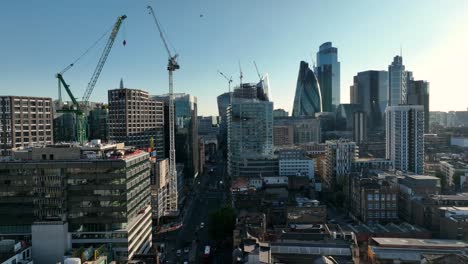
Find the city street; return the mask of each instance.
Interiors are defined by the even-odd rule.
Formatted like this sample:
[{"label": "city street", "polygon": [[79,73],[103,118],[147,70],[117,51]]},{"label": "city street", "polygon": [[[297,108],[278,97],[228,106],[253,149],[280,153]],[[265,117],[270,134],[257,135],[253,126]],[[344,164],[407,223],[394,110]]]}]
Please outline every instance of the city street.
[{"label": "city street", "polygon": [[[185,261],[189,263],[201,263],[203,258],[203,252],[206,245],[214,246],[211,240],[208,232],[209,226],[209,217],[210,213],[220,208],[225,203],[227,196],[227,192],[219,185],[220,181],[224,181],[224,163],[207,165],[205,173],[197,178],[192,193],[187,195],[187,199],[186,208],[184,208],[185,214],[183,218],[183,224],[181,228],[175,231],[160,235],[154,238],[154,242],[165,243],[166,263],[184,263]],[[222,263],[223,256],[216,255],[226,255],[225,252],[220,253],[212,251],[210,263]],[[189,253],[184,253],[184,248],[189,248]],[[204,223],[204,228],[199,228],[202,222]],[[209,172],[212,167],[213,173],[209,176]],[[180,257],[176,252],[181,249]],[[193,249],[197,250],[195,255]]]}]

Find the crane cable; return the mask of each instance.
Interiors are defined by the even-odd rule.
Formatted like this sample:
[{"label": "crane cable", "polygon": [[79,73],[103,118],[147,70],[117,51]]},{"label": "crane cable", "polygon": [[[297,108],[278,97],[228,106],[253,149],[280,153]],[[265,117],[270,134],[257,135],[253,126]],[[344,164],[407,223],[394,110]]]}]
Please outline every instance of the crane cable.
[{"label": "crane cable", "polygon": [[100,37],[88,48],[78,57],[69,65],[60,72],[60,74],[62,74],[69,70],[72,67],[83,57],[92,49],[112,30],[113,26],[112,26],[104,33],[103,33],[101,37]]}]

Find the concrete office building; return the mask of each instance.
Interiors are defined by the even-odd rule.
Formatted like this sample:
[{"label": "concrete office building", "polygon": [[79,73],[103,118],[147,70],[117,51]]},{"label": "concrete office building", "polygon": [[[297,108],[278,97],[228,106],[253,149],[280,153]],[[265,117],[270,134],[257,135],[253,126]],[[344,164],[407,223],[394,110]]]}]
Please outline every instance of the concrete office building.
[{"label": "concrete office building", "polygon": [[358,156],[358,148],[356,145],[356,143],[348,140],[330,140],[325,142],[325,160],[324,175],[322,175],[323,178],[327,187],[332,188],[336,185],[340,185],[344,184],[345,178],[352,170],[353,163]]},{"label": "concrete office building", "polygon": [[[228,171],[231,176],[242,176],[241,171],[248,168],[247,160],[270,160],[273,153],[273,103],[271,102],[248,99],[235,98],[231,107],[228,108]],[[260,175],[263,172],[260,170],[256,172]]]},{"label": "concrete office building", "polygon": [[422,105],[424,108],[424,133],[429,133],[430,117],[429,112],[429,84],[427,81],[419,80],[415,81],[410,79],[408,89],[408,99],[407,103],[410,105]]},{"label": "concrete office building", "polygon": [[294,140],[293,127],[294,126],[274,126],[273,129],[274,146],[286,146],[293,145]]},{"label": "concrete office building", "polygon": [[[34,243],[33,258],[43,259],[50,255],[63,256],[66,250],[87,246],[100,246],[105,244],[115,259],[119,261],[125,261],[132,258],[137,253],[148,252],[152,243],[151,225],[150,166],[148,153],[118,144],[98,144],[101,142],[95,142],[82,146],[65,144],[14,151],[11,159],[5,159],[0,162],[0,229],[2,237],[17,233],[31,234]],[[54,259],[37,263],[56,263],[62,259]]]},{"label": "concrete office building", "polygon": [[[463,162],[463,161],[452,160],[448,160],[446,161],[440,161],[439,164],[440,171],[442,172],[443,176],[444,177],[448,187],[455,186],[453,185],[460,186],[460,184],[459,180],[460,180],[459,176],[468,173],[468,163]],[[458,175],[458,178],[454,177]]]},{"label": "concrete office building", "polygon": [[6,156],[10,155],[12,149],[25,146],[44,145],[53,144],[53,107],[51,98],[37,97],[9,96],[0,96],[0,156]]},{"label": "concrete office building", "polygon": [[358,144],[360,144],[366,142],[368,138],[367,127],[367,117],[366,113],[361,111],[358,111],[353,113],[353,140]]},{"label": "concrete office building", "polygon": [[278,152],[279,164],[279,176],[281,177],[300,176],[304,176],[310,179],[314,179],[314,162],[312,159],[306,158],[306,152],[301,149],[282,149]]},{"label": "concrete office building", "polygon": [[141,149],[145,149],[150,147],[151,138],[154,140],[154,146],[157,153],[158,157],[165,157],[164,127],[164,102],[159,100],[151,100],[149,96],[148,92],[142,90],[125,88],[124,89],[122,81],[119,89],[108,90],[109,113],[108,117],[109,139],[115,142],[123,142],[130,146],[134,146]]},{"label": "concrete office building", "polygon": [[338,49],[332,46],[332,42],[326,42],[319,46],[319,50],[317,53],[317,67],[314,69],[317,75],[321,90],[323,110],[325,112],[330,112],[334,110],[340,103],[340,63],[338,60]]},{"label": "concrete office building", "polygon": [[273,112],[273,116],[274,118],[281,117],[288,117],[289,115],[289,113],[283,109],[275,109]]},{"label": "concrete office building", "polygon": [[394,168],[403,172],[412,172],[416,174],[424,174],[424,111],[423,106],[400,105],[398,106],[389,106],[386,110],[386,158],[392,160],[394,164]]},{"label": "concrete office building", "polygon": [[[301,144],[313,142],[317,142],[317,143],[321,141],[321,124],[319,120],[312,117],[303,116],[301,117],[278,117],[274,119],[274,125],[275,131],[280,132],[284,132],[283,129],[288,128],[288,136],[291,128],[292,128],[293,138],[291,143],[296,145]],[[292,139],[288,138],[288,142]]]}]

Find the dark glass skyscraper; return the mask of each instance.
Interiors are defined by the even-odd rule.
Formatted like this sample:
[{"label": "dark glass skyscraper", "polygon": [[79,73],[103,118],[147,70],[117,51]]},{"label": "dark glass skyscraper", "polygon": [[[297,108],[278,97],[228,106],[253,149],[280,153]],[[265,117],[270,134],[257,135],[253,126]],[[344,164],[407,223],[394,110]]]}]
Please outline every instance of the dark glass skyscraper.
[{"label": "dark glass skyscraper", "polygon": [[408,104],[413,105],[422,105],[424,108],[424,132],[427,133],[429,132],[429,84],[427,81],[419,80],[415,81],[410,79],[409,83],[407,99],[408,100]]},{"label": "dark glass skyscraper", "polygon": [[299,116],[315,116],[315,113],[322,111],[322,100],[320,88],[317,78],[313,71],[309,67],[308,63],[301,61],[300,66],[297,83],[295,96],[293,108],[292,116],[296,117]]},{"label": "dark glass skyscraper", "polygon": [[317,75],[321,90],[322,100],[322,107],[324,112],[332,112],[340,103],[340,63],[338,60],[338,49],[333,46],[331,42],[326,42],[319,46],[319,50],[317,53],[317,67],[314,69]]},{"label": "dark glass skyscraper", "polygon": [[385,71],[379,71],[369,70],[371,71],[359,72],[354,78],[354,82],[351,88],[350,100],[352,104],[358,104],[361,106],[361,110],[366,113],[367,124],[370,129],[374,131],[379,130],[383,130],[384,126],[383,119],[384,112],[388,101],[387,97],[388,85],[388,73]]},{"label": "dark glass skyscraper", "polygon": [[230,103],[231,92],[227,92],[218,96],[217,99],[218,111],[220,119],[220,147],[223,148],[227,143],[227,109]]}]

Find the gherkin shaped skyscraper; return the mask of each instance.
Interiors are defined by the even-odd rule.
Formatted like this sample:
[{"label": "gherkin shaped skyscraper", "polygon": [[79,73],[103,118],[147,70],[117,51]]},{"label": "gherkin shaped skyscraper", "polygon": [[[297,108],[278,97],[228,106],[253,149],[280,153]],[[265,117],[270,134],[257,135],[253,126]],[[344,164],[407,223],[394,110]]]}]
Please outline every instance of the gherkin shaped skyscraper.
[{"label": "gherkin shaped skyscraper", "polygon": [[316,112],[322,112],[322,101],[319,83],[315,74],[309,67],[308,63],[304,61],[301,61],[300,66],[298,77],[294,102],[292,116],[310,116],[314,117]]}]

